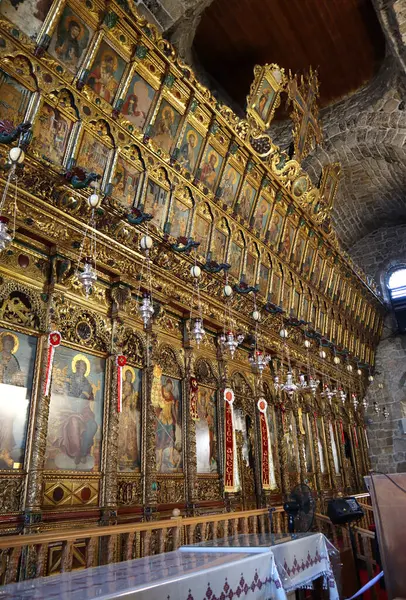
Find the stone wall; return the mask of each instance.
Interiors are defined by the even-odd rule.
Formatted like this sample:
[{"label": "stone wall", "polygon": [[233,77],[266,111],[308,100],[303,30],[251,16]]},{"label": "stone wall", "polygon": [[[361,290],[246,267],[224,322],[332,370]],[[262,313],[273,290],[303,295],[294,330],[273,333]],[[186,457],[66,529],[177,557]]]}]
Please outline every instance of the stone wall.
[{"label": "stone wall", "polygon": [[[366,418],[370,449],[371,465],[374,470],[387,473],[406,472],[406,437],[400,426],[400,419],[406,417],[406,335],[397,335],[397,327],[393,312],[389,311],[385,324],[381,340],[376,353],[376,373],[374,381],[369,387],[366,396],[369,403]],[[406,224],[398,224],[380,228],[362,238],[349,251],[353,259],[369,275],[381,284],[384,297],[389,300],[386,284],[388,269],[406,264]],[[388,418],[384,419],[383,412],[384,406],[388,412]],[[379,412],[374,411],[375,402]]]},{"label": "stone wall", "polygon": [[[378,471],[386,473],[406,472],[406,435],[401,432],[400,419],[406,417],[406,336],[396,335],[396,325],[392,315],[388,315],[385,325],[383,335],[376,354],[376,375],[373,383],[369,386],[366,397],[369,403],[366,418],[372,469]],[[384,406],[390,415],[385,419],[382,413]],[[378,415],[374,410],[374,402],[376,402],[379,410]],[[381,390],[379,384],[384,385]]]},{"label": "stone wall", "polygon": [[[385,280],[388,270],[392,267],[399,265],[406,264],[406,223],[399,223],[388,227],[382,227],[364,237],[351,247],[350,252],[353,259],[365,272],[368,275],[374,278],[377,283],[381,283],[383,295],[386,299]],[[405,222],[406,220],[406,206],[405,208]]]}]

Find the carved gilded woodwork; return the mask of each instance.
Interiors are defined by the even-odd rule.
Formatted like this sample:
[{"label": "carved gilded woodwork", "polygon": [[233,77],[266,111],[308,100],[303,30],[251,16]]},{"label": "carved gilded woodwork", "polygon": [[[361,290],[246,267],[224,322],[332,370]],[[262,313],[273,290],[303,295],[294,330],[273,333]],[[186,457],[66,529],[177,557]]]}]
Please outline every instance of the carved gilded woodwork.
[{"label": "carved gilded woodwork", "polygon": [[[320,189],[315,188],[297,160],[290,160],[264,132],[273,117],[285,80],[283,68],[277,80],[273,64],[256,70],[247,119],[240,119],[227,107],[218,103],[153,26],[149,26],[130,3],[110,1],[108,14],[103,2],[55,1],[33,40],[1,15],[0,69],[26,90],[25,118],[33,123],[33,139],[26,149],[27,159],[18,180],[17,236],[10,248],[0,255],[0,326],[39,338],[23,468],[1,473],[0,511],[5,514],[26,512],[32,528],[44,509],[62,514],[67,507],[106,508],[106,520],[134,507],[223,501],[224,411],[221,392],[226,386],[234,387],[237,408],[251,421],[246,441],[237,435],[239,470],[243,488],[236,500],[248,508],[269,497],[261,494],[257,399],[263,390],[248,369],[249,341],[244,342],[231,361],[215,342],[224,325],[224,272],[203,271],[199,286],[207,334],[199,349],[190,339],[188,321],[193,295],[190,272],[194,254],[174,252],[178,237],[186,236],[200,242],[196,255],[199,264],[234,262],[229,278],[231,284],[259,285],[257,300],[263,316],[261,340],[266,350],[279,357],[287,351],[299,374],[310,359],[313,369],[350,389],[357,389],[358,381],[342,367],[320,358],[317,339],[308,351],[303,348],[304,329],[286,324],[290,335],[284,346],[278,333],[285,321],[262,307],[269,301],[321,329],[320,333],[372,365],[382,322],[380,303],[350,259],[339,250],[329,219],[335,188],[329,196],[327,168]],[[93,473],[44,469],[50,398],[42,394],[47,355],[47,335],[52,328],[59,329],[65,346],[104,360],[106,365],[100,468]],[[335,475],[329,427],[325,434],[329,476],[321,472],[312,414],[316,406],[300,393],[292,402],[274,394],[268,372],[265,395],[275,414],[277,446],[275,467],[278,490],[287,493],[294,484],[308,477],[300,438],[299,471],[289,474],[285,438],[287,413],[293,410],[299,427],[299,410],[309,411],[317,488],[356,488],[368,464],[364,438],[358,426],[359,448],[352,439],[358,482],[351,479],[343,444],[337,443],[343,479]],[[131,368],[142,370],[140,413],[140,467],[132,472],[118,470],[120,418],[117,412],[117,372],[113,356],[123,352]],[[161,388],[161,374],[179,381],[182,398],[182,473],[157,473],[155,414],[152,400]],[[77,278],[78,257],[90,216],[86,191],[71,188],[64,177],[66,169],[100,165],[102,204],[96,215],[98,280],[90,297],[86,297]],[[218,472],[197,473],[196,422],[191,418],[189,381],[193,376],[216,397]],[[154,213],[147,230],[155,242],[150,254],[156,315],[152,326],[145,332],[138,312],[143,257],[138,246],[147,226],[132,223],[133,209]],[[55,48],[66,20],[74,17],[82,23],[82,46],[77,65],[63,60]],[[252,333],[253,296],[235,293],[230,304],[235,327],[247,336]],[[105,50],[113,55],[122,72],[109,89],[98,89],[95,75]],[[57,153],[43,137],[52,114],[66,134]],[[258,111],[265,78],[275,94],[264,120]],[[148,97],[144,115],[133,106],[140,86]],[[4,208],[6,216],[13,216],[14,199],[11,191]],[[171,116],[176,133],[168,139],[165,119]],[[351,415],[342,415],[351,438],[354,419]],[[340,413],[336,408],[329,413],[336,429]],[[249,461],[242,457],[242,443],[248,445]],[[0,159],[4,163],[8,148],[1,146]],[[98,163],[88,148],[99,149]],[[161,196],[166,200],[156,214]],[[69,561],[72,548],[63,555]],[[330,166],[338,179],[337,166]]]}]

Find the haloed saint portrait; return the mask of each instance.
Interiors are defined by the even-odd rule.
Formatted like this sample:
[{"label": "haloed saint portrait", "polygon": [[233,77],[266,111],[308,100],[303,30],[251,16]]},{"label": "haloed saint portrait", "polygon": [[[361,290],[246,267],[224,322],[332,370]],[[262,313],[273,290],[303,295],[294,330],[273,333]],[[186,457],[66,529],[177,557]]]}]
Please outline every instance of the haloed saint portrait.
[{"label": "haloed saint portrait", "polygon": [[86,353],[81,353],[66,347],[61,346],[56,349],[55,354],[52,376],[50,409],[45,462],[45,469],[52,469],[88,471],[98,471],[100,467],[103,407],[104,395],[104,382],[105,360]]},{"label": "haloed saint portrait", "polygon": [[141,386],[142,370],[126,365],[122,371],[122,411],[119,417],[119,436],[118,441],[119,471],[139,471],[141,462]]},{"label": "haloed saint portrait", "polygon": [[78,15],[74,13],[70,7],[66,6],[62,13],[57,27],[51,39],[49,50],[50,54],[62,62],[69,71],[75,73],[79,67],[92,35],[93,31]]},{"label": "haloed saint portrait", "polygon": [[30,400],[31,400],[37,344],[37,337],[14,332],[0,328],[0,469],[19,469],[23,468]]},{"label": "haloed saint portrait", "polygon": [[160,389],[156,391],[153,402],[155,413],[156,459],[157,473],[163,473],[180,472],[183,466],[182,455],[182,420],[181,397],[181,382],[171,377],[161,376]]},{"label": "haloed saint portrait", "polygon": [[196,421],[196,439],[197,473],[216,473],[218,469],[217,458],[217,442],[216,403],[216,390],[199,386],[197,406],[198,419]]}]

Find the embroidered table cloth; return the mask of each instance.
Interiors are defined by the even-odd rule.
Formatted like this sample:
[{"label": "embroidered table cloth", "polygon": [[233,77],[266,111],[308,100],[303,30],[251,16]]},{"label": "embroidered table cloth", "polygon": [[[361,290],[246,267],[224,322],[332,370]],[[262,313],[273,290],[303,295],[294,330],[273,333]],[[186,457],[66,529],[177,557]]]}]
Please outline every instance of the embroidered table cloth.
[{"label": "embroidered table cloth", "polygon": [[324,585],[328,589],[330,600],[340,600],[330,559],[330,555],[339,553],[322,533],[300,533],[292,536],[288,534],[244,534],[226,538],[222,538],[180,548],[181,551],[190,550],[206,552],[210,551],[217,552],[221,550],[227,554],[242,552],[260,554],[271,551],[274,556],[275,562],[284,590],[288,593],[296,589],[312,587],[312,582],[322,576]]},{"label": "embroidered table cloth", "polygon": [[286,600],[286,595],[278,574],[272,552],[263,552],[260,556],[243,552],[230,554],[222,552],[173,552],[69,573],[12,584],[0,588],[0,600],[83,600],[88,599],[109,600],[116,598],[131,600],[225,600],[229,599],[264,600]]}]

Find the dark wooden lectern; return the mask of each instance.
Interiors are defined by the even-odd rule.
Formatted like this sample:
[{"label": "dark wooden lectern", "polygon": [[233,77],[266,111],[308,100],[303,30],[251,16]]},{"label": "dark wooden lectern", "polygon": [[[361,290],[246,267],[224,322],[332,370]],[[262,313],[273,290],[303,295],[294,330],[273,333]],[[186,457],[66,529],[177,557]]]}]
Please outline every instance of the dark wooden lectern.
[{"label": "dark wooden lectern", "polygon": [[371,496],[378,540],[384,573],[386,586],[389,600],[406,597],[406,473],[392,474],[387,476],[379,474],[365,477],[366,486]]}]

